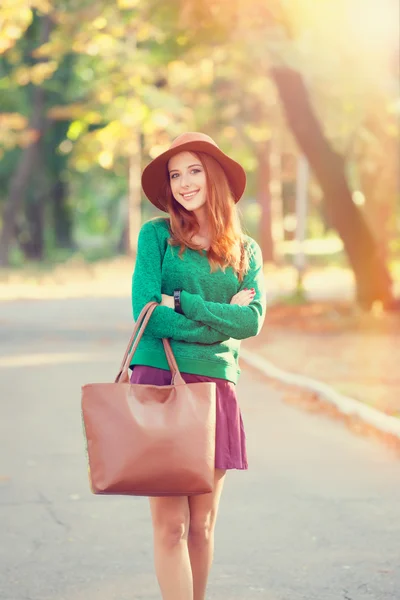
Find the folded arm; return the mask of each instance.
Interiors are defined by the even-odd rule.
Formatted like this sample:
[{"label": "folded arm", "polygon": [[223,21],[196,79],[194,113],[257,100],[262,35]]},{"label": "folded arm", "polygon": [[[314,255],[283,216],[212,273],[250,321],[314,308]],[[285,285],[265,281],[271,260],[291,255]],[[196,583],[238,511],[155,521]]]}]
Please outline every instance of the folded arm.
[{"label": "folded arm", "polygon": [[253,246],[253,254],[250,260],[250,268],[238,290],[255,288],[255,295],[250,305],[245,306],[207,301],[197,294],[191,294],[185,291],[181,291],[181,304],[184,314],[191,319],[214,328],[230,337],[237,339],[243,339],[257,335],[261,329],[265,316],[265,287],[263,271],[263,260],[259,246],[254,241]]},{"label": "folded arm", "polygon": [[[142,228],[139,235],[136,261],[132,284],[132,302],[134,321],[137,319],[143,307],[150,301],[161,302],[161,269],[163,254],[155,229],[151,222],[147,222]],[[229,335],[213,328],[205,323],[200,323],[174,311],[170,308],[165,306],[157,306],[153,313],[146,328],[146,332],[158,338],[168,338],[182,341],[209,344],[217,343],[229,339]]]}]

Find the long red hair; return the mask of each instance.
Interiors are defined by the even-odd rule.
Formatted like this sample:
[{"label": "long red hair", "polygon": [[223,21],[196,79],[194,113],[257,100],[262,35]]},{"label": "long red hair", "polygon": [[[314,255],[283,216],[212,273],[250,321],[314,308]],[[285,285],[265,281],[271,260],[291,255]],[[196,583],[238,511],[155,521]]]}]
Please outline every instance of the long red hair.
[{"label": "long red hair", "polygon": [[[192,153],[200,160],[205,172],[207,184],[207,199],[206,203],[207,217],[211,238],[211,243],[207,254],[212,272],[220,268],[224,270],[231,265],[241,282],[249,267],[249,257],[245,247],[244,235],[238,212],[228,180],[222,167],[214,158],[203,152]],[[180,246],[179,256],[181,256],[187,247],[201,251],[199,246],[190,241],[191,237],[199,232],[199,226],[195,215],[176,201],[172,194],[168,178],[165,187],[166,206],[170,217],[171,231],[172,235],[168,243],[174,246]]]}]

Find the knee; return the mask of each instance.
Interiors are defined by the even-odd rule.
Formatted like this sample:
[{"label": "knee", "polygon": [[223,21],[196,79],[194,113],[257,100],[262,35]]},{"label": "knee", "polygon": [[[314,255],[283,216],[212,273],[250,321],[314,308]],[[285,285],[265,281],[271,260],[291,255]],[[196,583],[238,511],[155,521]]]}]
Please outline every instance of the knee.
[{"label": "knee", "polygon": [[213,533],[213,521],[212,514],[210,513],[204,516],[191,518],[190,522],[189,531],[189,536],[192,543],[198,545],[203,545],[208,543]]},{"label": "knee", "polygon": [[170,549],[178,545],[182,540],[187,539],[187,526],[184,518],[171,518],[154,524],[154,534],[157,541],[159,543],[166,548]]}]

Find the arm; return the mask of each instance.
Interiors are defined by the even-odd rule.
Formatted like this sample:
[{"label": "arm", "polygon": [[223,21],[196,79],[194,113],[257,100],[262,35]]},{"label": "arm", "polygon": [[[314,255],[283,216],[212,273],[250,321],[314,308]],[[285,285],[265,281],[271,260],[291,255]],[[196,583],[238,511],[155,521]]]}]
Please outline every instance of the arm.
[{"label": "arm", "polygon": [[[150,301],[161,302],[161,269],[163,254],[157,234],[153,225],[150,221],[142,227],[139,235],[136,261],[132,284],[132,297],[133,315],[136,320],[145,304]],[[207,325],[193,321],[184,315],[179,314],[167,306],[158,306],[153,312],[145,331],[158,338],[167,338],[189,342],[211,344],[227,340],[230,336],[214,329]]]},{"label": "arm", "polygon": [[244,306],[206,301],[199,295],[189,293],[185,291],[181,291],[181,304],[184,314],[189,318],[210,326],[235,339],[243,339],[255,336],[260,332],[265,316],[265,290],[262,255],[259,246],[254,242],[254,253],[250,260],[250,267],[240,287],[239,291],[245,288],[255,288],[255,295],[250,305]]}]

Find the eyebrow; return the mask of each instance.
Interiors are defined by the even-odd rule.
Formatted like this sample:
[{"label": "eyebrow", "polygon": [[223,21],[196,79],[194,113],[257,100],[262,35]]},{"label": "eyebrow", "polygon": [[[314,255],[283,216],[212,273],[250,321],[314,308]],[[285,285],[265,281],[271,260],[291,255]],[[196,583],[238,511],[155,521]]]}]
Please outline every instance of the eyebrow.
[{"label": "eyebrow", "polygon": [[[202,166],[203,165],[195,163],[197,164],[194,164],[190,165],[186,168],[191,168],[195,166],[202,167]],[[180,171],[177,169],[173,169],[168,172],[171,173],[175,171]]]}]

